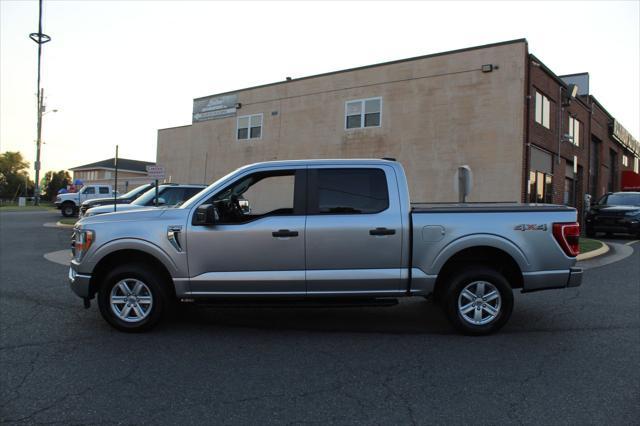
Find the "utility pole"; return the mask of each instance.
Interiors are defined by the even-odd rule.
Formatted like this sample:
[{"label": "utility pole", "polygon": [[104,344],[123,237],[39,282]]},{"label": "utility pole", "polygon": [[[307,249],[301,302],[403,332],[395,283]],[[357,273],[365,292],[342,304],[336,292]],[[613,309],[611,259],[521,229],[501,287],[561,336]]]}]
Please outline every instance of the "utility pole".
[{"label": "utility pole", "polygon": [[32,40],[38,44],[37,78],[37,135],[36,160],[34,164],[35,170],[34,205],[38,205],[40,197],[40,182],[39,184],[40,166],[41,138],[43,107],[43,94],[44,90],[40,88],[41,74],[41,53],[43,44],[48,42],[52,39],[42,32],[42,8],[43,0],[39,0],[39,18],[38,33],[31,33],[29,36]]},{"label": "utility pole", "polygon": [[114,189],[113,193],[114,199],[114,212],[117,211],[117,195],[118,175],[118,145],[116,145],[116,148],[114,160],[115,175],[114,184]]}]

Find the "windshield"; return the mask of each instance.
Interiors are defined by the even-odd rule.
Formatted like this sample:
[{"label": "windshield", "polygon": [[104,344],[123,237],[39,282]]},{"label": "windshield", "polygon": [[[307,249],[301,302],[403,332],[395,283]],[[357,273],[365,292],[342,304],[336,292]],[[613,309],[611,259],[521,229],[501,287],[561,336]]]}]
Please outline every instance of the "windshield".
[{"label": "windshield", "polygon": [[605,204],[608,205],[623,205],[636,206],[640,207],[640,194],[635,194],[627,193],[629,194],[619,193],[614,194],[610,194],[607,198]]},{"label": "windshield", "polygon": [[117,198],[126,199],[133,198],[137,195],[143,194],[145,192],[149,189],[150,185],[147,184],[140,187],[138,187],[124,194]]},{"label": "windshield", "polygon": [[[131,203],[133,205],[137,205],[144,206],[151,202],[155,196],[155,188],[151,188],[142,195],[136,199],[136,200]],[[160,197],[163,192],[167,187],[159,186],[158,189],[158,196]]]},{"label": "windshield", "polygon": [[200,197],[200,193],[203,193],[208,192],[212,188],[220,183],[224,181],[233,175],[239,172],[249,166],[246,166],[239,169],[233,171],[224,176],[217,180],[207,187],[202,190],[199,194],[197,194],[192,197],[179,207],[187,209],[191,207]]}]

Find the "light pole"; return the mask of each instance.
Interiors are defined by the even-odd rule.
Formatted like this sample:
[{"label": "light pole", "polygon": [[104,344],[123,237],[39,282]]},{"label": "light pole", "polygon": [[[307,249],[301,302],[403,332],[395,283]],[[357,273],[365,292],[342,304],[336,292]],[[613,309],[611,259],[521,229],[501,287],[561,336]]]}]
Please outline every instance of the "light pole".
[{"label": "light pole", "polygon": [[43,109],[43,90],[40,86],[41,74],[41,56],[42,44],[49,42],[51,38],[42,32],[42,6],[43,0],[39,0],[39,24],[37,33],[31,33],[29,36],[32,40],[38,44],[37,86],[37,135],[36,160],[34,165],[35,171],[34,204],[38,206],[40,195],[40,186],[39,184],[40,166],[41,137]]}]

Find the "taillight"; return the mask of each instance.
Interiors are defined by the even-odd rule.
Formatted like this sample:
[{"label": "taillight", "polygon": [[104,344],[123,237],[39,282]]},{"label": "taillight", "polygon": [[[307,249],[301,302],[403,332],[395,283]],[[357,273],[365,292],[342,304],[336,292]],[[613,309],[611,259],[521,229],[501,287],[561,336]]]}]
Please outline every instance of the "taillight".
[{"label": "taillight", "polygon": [[580,225],[576,222],[569,223],[553,223],[553,235],[556,240],[565,253],[570,257],[575,257],[580,253],[579,246]]}]

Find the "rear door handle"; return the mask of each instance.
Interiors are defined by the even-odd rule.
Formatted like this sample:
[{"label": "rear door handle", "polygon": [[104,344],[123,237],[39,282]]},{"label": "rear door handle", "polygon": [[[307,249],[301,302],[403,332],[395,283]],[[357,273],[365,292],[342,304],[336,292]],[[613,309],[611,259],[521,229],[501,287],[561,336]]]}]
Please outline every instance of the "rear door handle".
[{"label": "rear door handle", "polygon": [[283,229],[276,231],[272,232],[272,236],[276,238],[289,237],[296,237],[299,235],[298,231],[292,231],[284,229]]},{"label": "rear door handle", "polygon": [[396,231],[394,230],[396,229],[390,229],[382,227],[380,227],[373,229],[369,230],[369,234],[375,236],[394,235]]}]

